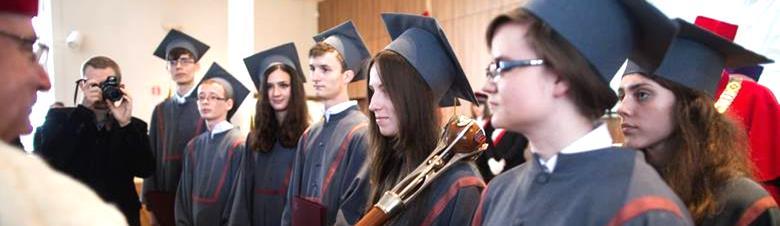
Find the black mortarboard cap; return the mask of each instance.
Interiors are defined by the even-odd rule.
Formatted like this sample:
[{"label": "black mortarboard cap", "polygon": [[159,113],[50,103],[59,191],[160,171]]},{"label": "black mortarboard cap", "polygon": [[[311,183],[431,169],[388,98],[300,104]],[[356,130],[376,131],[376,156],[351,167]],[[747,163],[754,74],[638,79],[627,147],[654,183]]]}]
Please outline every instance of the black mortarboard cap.
[{"label": "black mortarboard cap", "polygon": [[306,80],[302,70],[298,54],[295,45],[291,42],[262,51],[244,59],[244,63],[257,90],[262,90],[261,84],[264,80],[263,76],[268,68],[274,65],[281,64],[287,65],[295,70],[296,74],[290,76],[298,76],[304,83]]},{"label": "black mortarboard cap", "polygon": [[763,71],[763,67],[759,65],[753,65],[751,66],[740,67],[734,68],[728,68],[729,73],[734,74],[741,74],[747,76],[751,78],[755,81],[759,81],[761,75]]},{"label": "black mortarboard cap", "polygon": [[[690,88],[703,91],[713,96],[721,77],[722,70],[726,67],[741,67],[773,62],[769,59],[742,47],[707,30],[680,19],[674,19],[680,29],[679,33],[670,46],[660,66],[652,74]],[[647,75],[651,72],[638,65],[630,58],[624,74],[641,73]]]},{"label": "black mortarboard cap", "polygon": [[227,119],[229,120],[235,113],[242,103],[246,98],[250,91],[238,80],[232,75],[219,65],[214,62],[201,80],[196,87],[196,92],[201,84],[206,80],[213,78],[221,78],[229,82],[233,91],[233,100],[234,104],[232,108],[228,111]]},{"label": "black mortarboard cap", "polygon": [[658,66],[676,32],[676,27],[664,14],[644,0],[531,0],[523,7],[546,23],[579,51],[589,62],[597,74],[601,76],[603,82],[608,84],[628,57],[635,58],[637,63],[645,68],[654,69]]},{"label": "black mortarboard cap", "polygon": [[478,104],[468,80],[451,46],[439,24],[434,18],[416,15],[392,13],[383,13],[382,17],[388,32],[393,40],[385,49],[391,50],[401,55],[413,66],[426,82],[440,101],[439,105],[445,107],[457,105],[456,97]]},{"label": "black mortarboard cap", "polygon": [[346,62],[347,70],[352,70],[355,75],[351,81],[356,81],[365,79],[365,74],[361,70],[366,61],[370,60],[370,54],[356,28],[350,20],[314,36],[313,39],[317,42],[324,42],[334,47],[342,56]]},{"label": "black mortarboard cap", "polygon": [[158,46],[154,52],[154,55],[164,60],[167,60],[167,56],[173,48],[183,48],[189,51],[194,55],[196,62],[200,60],[203,55],[207,52],[210,47],[204,43],[184,33],[174,29],[171,29]]}]

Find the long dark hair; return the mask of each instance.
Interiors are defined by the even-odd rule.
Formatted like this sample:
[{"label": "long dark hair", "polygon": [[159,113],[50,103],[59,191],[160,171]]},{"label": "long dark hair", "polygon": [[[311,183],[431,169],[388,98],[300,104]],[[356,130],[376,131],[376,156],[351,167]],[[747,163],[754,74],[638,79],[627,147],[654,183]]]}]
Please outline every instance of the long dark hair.
[{"label": "long dark hair", "polygon": [[[396,136],[388,137],[381,135],[373,113],[369,114],[370,121],[369,131],[370,179],[371,189],[369,203],[369,208],[387,191],[417,167],[435,148],[441,131],[437,102],[431,89],[409,62],[400,55],[390,50],[385,50],[377,54],[371,63],[377,67],[377,71],[385,89],[395,109],[395,113],[399,120],[398,132]],[[418,211],[425,205],[419,205],[421,198],[404,211],[413,214],[415,219],[405,219],[411,222],[421,222],[427,211]],[[369,90],[369,100],[374,93]],[[394,223],[394,217],[389,221]]]},{"label": "long dark hair", "polygon": [[646,76],[656,82],[663,87],[672,91],[676,99],[673,109],[673,118],[675,127],[666,141],[670,156],[662,166],[655,166],[663,178],[687,206],[696,224],[700,224],[705,217],[715,214],[722,206],[717,201],[716,192],[725,185],[728,181],[737,177],[752,177],[752,171],[748,156],[747,138],[745,132],[730,119],[716,111],[712,98],[704,92],[688,88],[657,76]]},{"label": "long dark hair", "polygon": [[[276,64],[267,69],[264,74],[264,80],[259,88],[260,94],[256,104],[256,114],[254,120],[254,125],[250,135],[250,148],[255,151],[266,152],[270,151],[278,140],[283,147],[291,148],[296,146],[299,138],[309,125],[309,117],[307,107],[305,101],[305,92],[303,86],[303,82],[294,69],[284,64]],[[287,108],[287,112],[283,122],[279,122],[276,116],[275,111],[271,106],[266,87],[269,75],[278,70],[285,72],[290,76],[291,88],[291,94]]]}]

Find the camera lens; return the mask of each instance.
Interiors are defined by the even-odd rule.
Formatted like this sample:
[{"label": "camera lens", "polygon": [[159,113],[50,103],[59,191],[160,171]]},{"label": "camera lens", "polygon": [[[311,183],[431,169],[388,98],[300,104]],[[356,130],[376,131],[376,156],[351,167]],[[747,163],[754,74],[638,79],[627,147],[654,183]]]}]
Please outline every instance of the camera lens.
[{"label": "camera lens", "polygon": [[100,84],[101,89],[103,97],[108,100],[114,102],[118,101],[122,98],[123,94],[121,90],[119,88],[119,81],[117,77],[115,76],[109,76],[105,81]]},{"label": "camera lens", "polygon": [[114,102],[120,100],[122,97],[122,91],[115,87],[107,87],[103,89],[102,94],[104,97],[104,98]]}]

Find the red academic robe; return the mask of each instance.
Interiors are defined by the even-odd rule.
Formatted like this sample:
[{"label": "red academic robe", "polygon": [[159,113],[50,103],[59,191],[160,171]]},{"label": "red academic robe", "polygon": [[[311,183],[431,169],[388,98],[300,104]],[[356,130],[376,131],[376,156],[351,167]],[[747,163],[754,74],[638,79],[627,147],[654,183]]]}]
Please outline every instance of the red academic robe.
[{"label": "red academic robe", "polygon": [[[726,114],[739,121],[746,131],[749,138],[750,150],[750,158],[755,166],[755,170],[756,179],[761,182],[765,182],[780,178],[780,106],[776,98],[769,89],[755,82],[743,79],[740,83],[741,87],[733,101],[727,108]],[[720,97],[729,82],[728,76],[724,71],[724,75],[716,92],[716,97]],[[777,188],[767,188],[767,190],[772,191],[772,195],[776,200],[780,200],[780,195]]]}]

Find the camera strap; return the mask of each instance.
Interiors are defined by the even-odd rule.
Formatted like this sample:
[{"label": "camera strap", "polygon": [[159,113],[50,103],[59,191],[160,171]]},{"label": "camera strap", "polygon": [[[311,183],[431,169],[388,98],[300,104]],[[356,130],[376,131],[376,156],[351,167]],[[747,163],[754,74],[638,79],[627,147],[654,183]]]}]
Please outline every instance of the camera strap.
[{"label": "camera strap", "polygon": [[85,81],[87,80],[82,78],[75,81],[76,86],[75,87],[74,91],[73,100],[74,105],[77,105],[77,96],[79,88],[80,83]]}]

